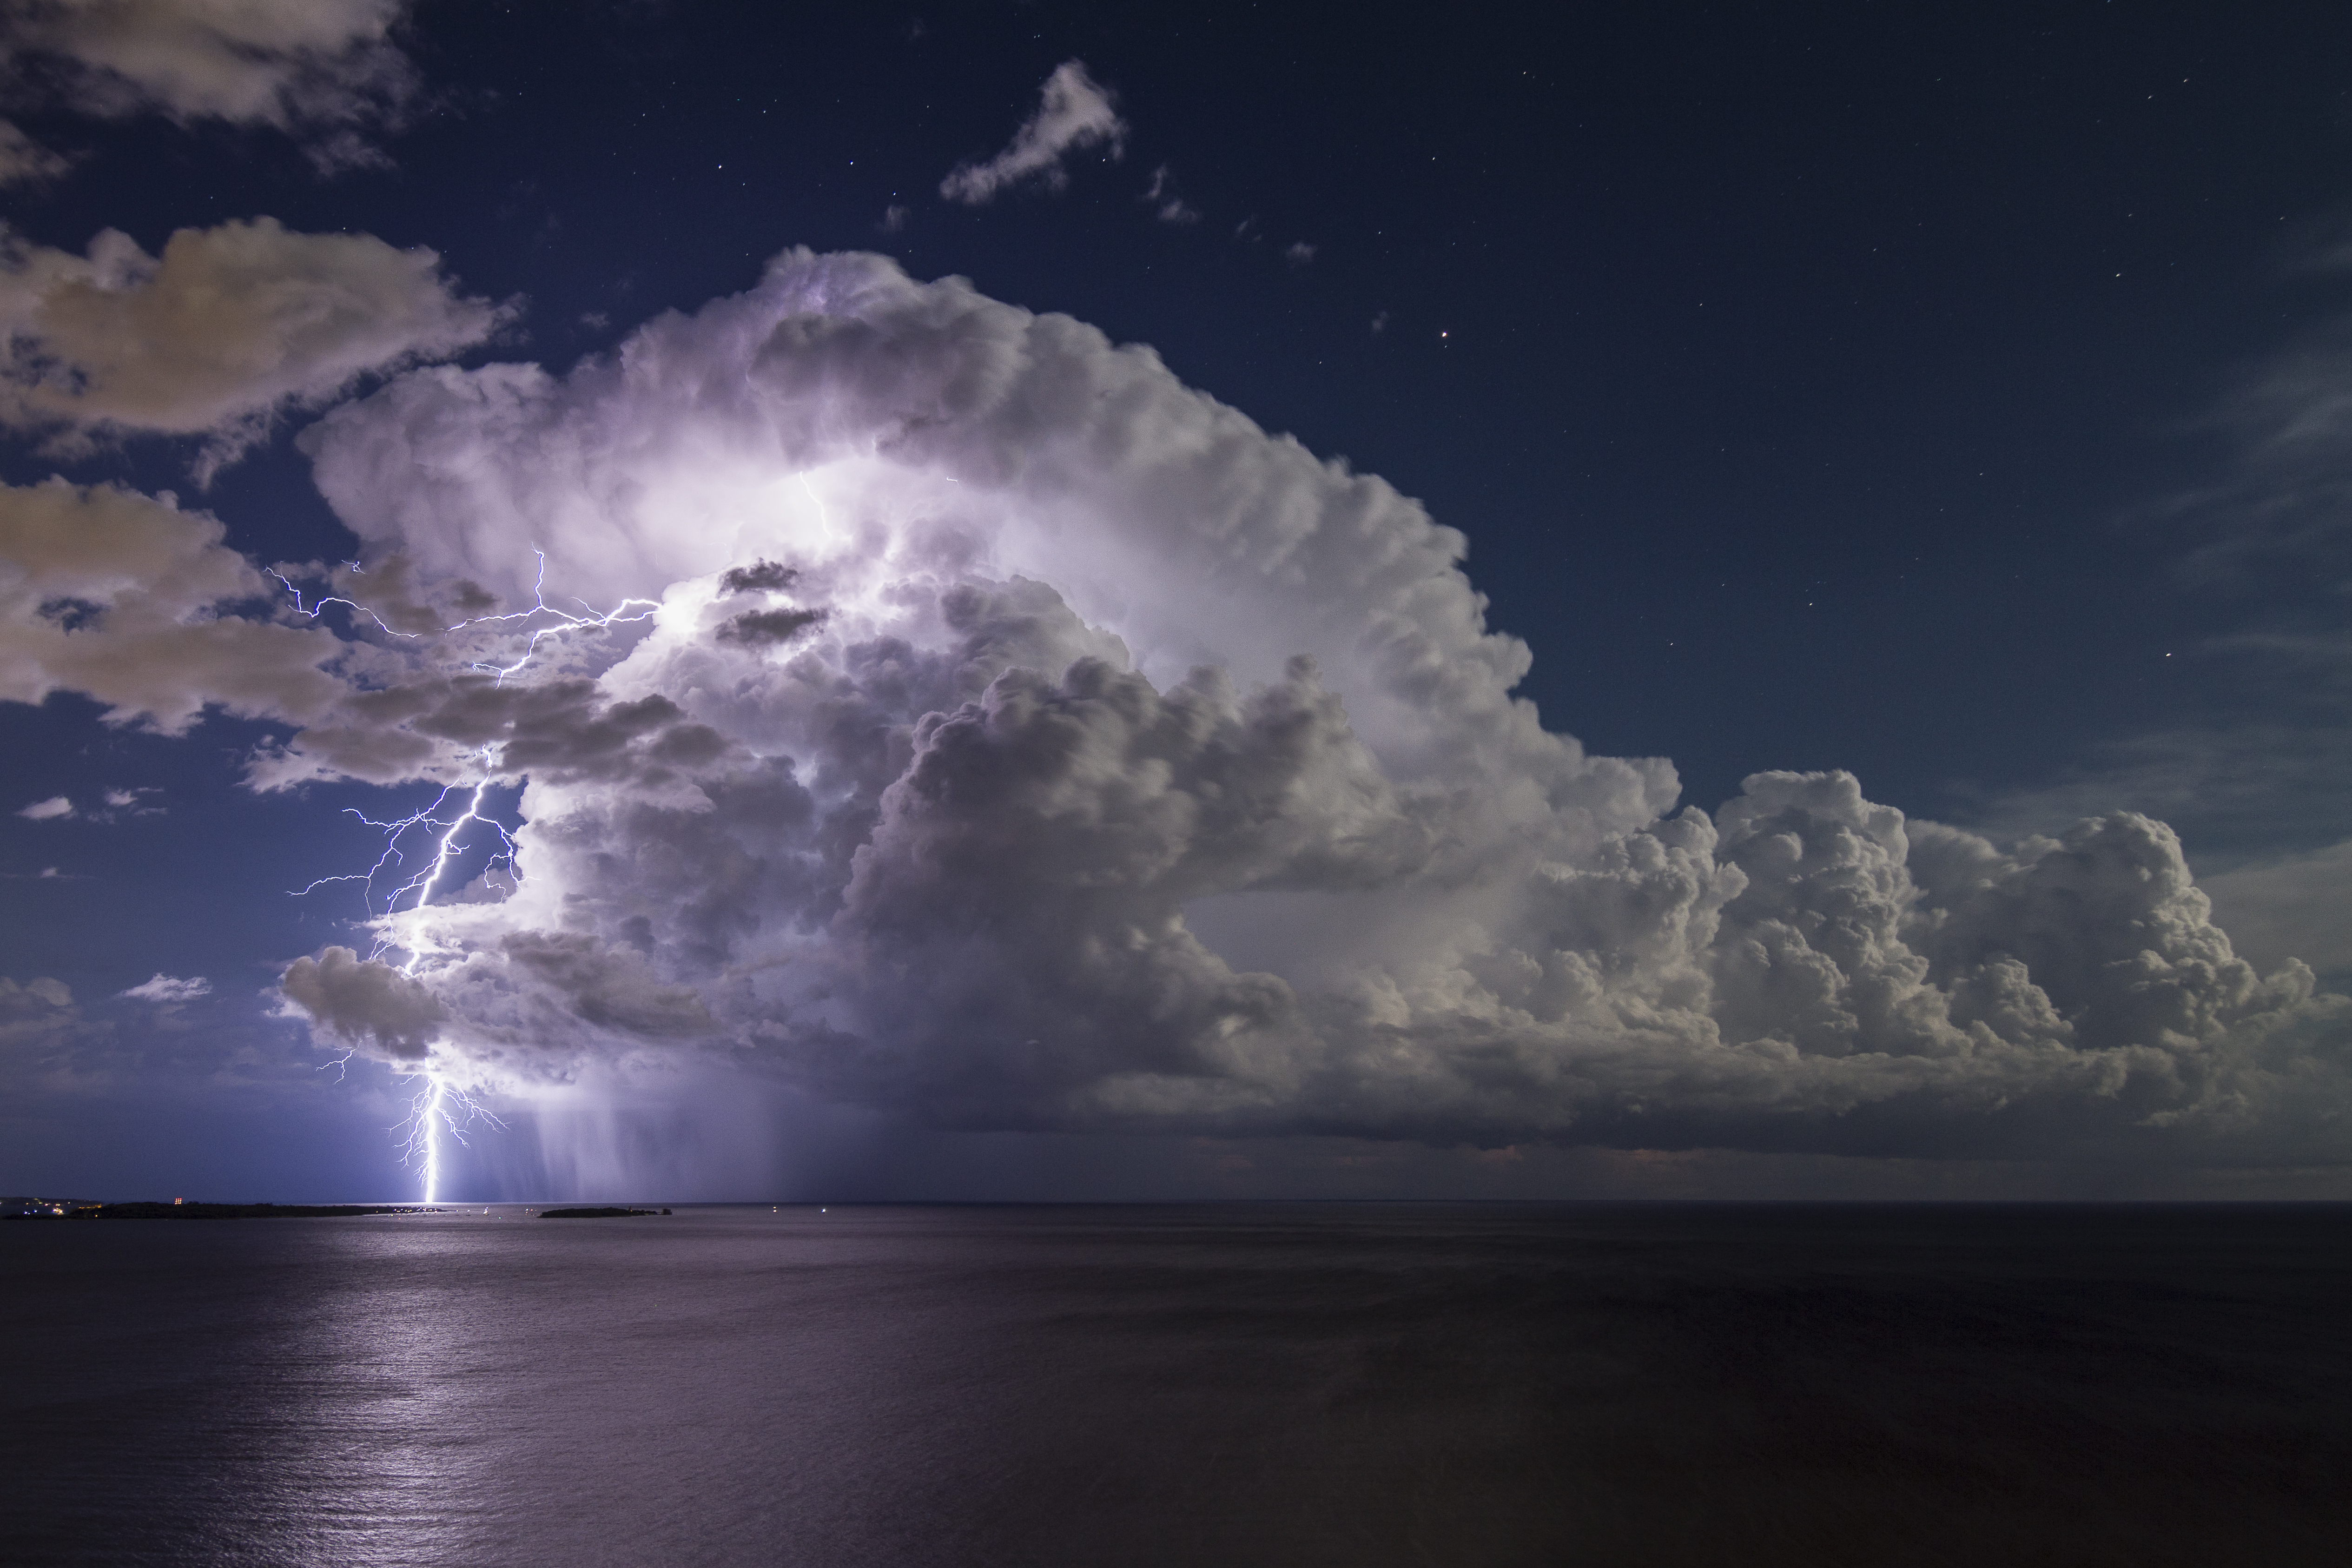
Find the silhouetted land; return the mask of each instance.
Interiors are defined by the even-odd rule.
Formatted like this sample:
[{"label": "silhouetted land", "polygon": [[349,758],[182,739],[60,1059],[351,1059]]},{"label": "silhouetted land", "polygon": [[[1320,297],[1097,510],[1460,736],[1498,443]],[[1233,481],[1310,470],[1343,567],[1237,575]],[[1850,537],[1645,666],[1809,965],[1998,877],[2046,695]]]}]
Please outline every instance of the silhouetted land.
[{"label": "silhouetted land", "polygon": [[0,1195],[0,1219],[20,1219],[57,1217],[79,1209],[99,1207],[102,1200],[17,1194]]},{"label": "silhouetted land", "polygon": [[627,1217],[656,1215],[656,1210],[606,1206],[608,1207],[578,1207],[545,1210],[538,1216],[543,1218]]},{"label": "silhouetted land", "polygon": [[63,1218],[121,1219],[124,1218],[211,1219],[290,1217],[345,1217],[367,1215],[430,1214],[442,1211],[413,1205],[309,1205],[255,1204],[134,1202],[80,1205],[68,1209]]}]

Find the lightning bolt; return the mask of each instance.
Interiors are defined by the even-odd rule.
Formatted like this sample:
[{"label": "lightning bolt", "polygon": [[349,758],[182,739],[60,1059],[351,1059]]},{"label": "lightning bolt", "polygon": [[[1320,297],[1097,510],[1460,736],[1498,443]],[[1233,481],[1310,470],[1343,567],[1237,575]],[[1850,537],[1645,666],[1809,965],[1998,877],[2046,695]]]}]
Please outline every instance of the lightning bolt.
[{"label": "lightning bolt", "polygon": [[[388,635],[414,639],[417,634],[399,632],[391,627],[373,611],[353,600],[333,595],[320,595],[305,606],[301,590],[281,572],[271,568],[268,574],[283,585],[292,599],[295,613],[308,619],[318,619],[329,605],[341,605],[367,616]],[[347,563],[356,573],[359,569],[357,563]]]},{"label": "lightning bolt", "polygon": [[[583,599],[575,599],[583,613],[578,614],[547,604],[544,592],[547,561],[543,549],[533,546],[537,562],[533,605],[527,609],[466,619],[445,627],[445,635],[510,622],[527,622],[542,616],[553,617],[552,624],[531,627],[520,657],[508,665],[471,660],[466,668],[493,673],[499,683],[526,668],[538,653],[541,639],[580,630],[637,623],[650,619],[660,608],[658,601],[635,597],[625,599],[613,610],[599,612]],[[422,634],[399,631],[390,626],[375,610],[359,602],[341,595],[322,595],[305,604],[302,590],[282,572],[272,568],[268,574],[280,583],[293,601],[293,613],[315,621],[330,605],[341,605],[371,620],[388,635],[415,641]],[[365,574],[359,562],[344,563],[356,574]]]},{"label": "lightning bolt", "polygon": [[502,1131],[505,1124],[495,1113],[467,1094],[463,1088],[428,1070],[413,1075],[421,1082],[409,1102],[409,1114],[391,1130],[401,1145],[401,1164],[420,1169],[424,1203],[436,1203],[442,1176],[441,1133],[445,1131],[462,1146],[470,1146],[465,1131],[477,1120]]},{"label": "lightning bolt", "polygon": [[[407,953],[401,972],[411,976],[426,954],[423,944],[400,942],[396,917],[423,910],[465,849],[468,828],[487,824],[501,845],[486,869],[503,864],[520,884],[519,851],[509,830],[486,809],[487,795],[501,772],[499,748],[492,743],[468,754],[479,775],[472,783],[444,785],[431,803],[404,816],[377,820],[352,807],[346,814],[383,834],[383,849],[367,871],[315,879],[297,897],[332,884],[357,882],[377,939],[368,957],[376,962],[397,947]],[[425,1066],[406,1076],[418,1080],[404,1119],[393,1129],[403,1165],[420,1168],[425,1203],[436,1202],[443,1173],[443,1133],[467,1146],[466,1129],[478,1121],[501,1131],[505,1123],[462,1087]],[[579,599],[580,614],[548,604],[545,597],[546,555],[534,546],[537,565],[531,607],[470,618],[444,628],[446,634],[505,626],[528,634],[519,655],[509,663],[472,660],[465,668],[491,674],[497,686],[530,668],[544,640],[579,631],[646,621],[659,611],[659,602],[632,597],[604,612]],[[284,573],[272,570],[299,616],[316,621],[331,604],[364,616],[389,636],[415,641],[420,634],[397,631],[370,606],[350,598],[324,594],[310,600]],[[419,867],[396,882],[376,908],[378,879],[407,870],[414,837],[427,841]],[[352,1051],[325,1065],[345,1072]],[[363,574],[359,563],[350,562],[352,573]]]},{"label": "lightning bolt", "polygon": [[[360,882],[363,887],[362,898],[380,932],[370,958],[376,959],[396,944],[383,924],[400,911],[402,900],[414,897],[408,911],[422,908],[464,848],[459,837],[474,824],[487,825],[498,837],[502,851],[488,861],[490,868],[504,864],[519,884],[518,847],[506,826],[485,811],[485,798],[498,773],[495,747],[485,747],[471,755],[482,767],[482,777],[471,785],[445,785],[430,804],[403,817],[378,820],[351,807],[344,814],[383,833],[385,847],[367,871],[317,879],[294,894],[299,897],[333,883]],[[402,845],[418,829],[425,829],[432,849],[420,868],[393,887],[379,911],[375,905],[377,881],[389,871],[405,868],[408,856]],[[454,796],[463,796],[464,805],[452,816],[438,815]],[[412,973],[416,960],[413,952],[407,969]]]},{"label": "lightning bolt", "polygon": [[545,552],[534,547],[538,566],[534,584],[534,605],[527,610],[472,618],[446,628],[449,633],[507,621],[527,621],[542,615],[555,616],[554,624],[532,628],[520,658],[505,666],[476,660],[468,668],[495,674],[497,685],[524,669],[537,654],[541,638],[578,630],[643,622],[659,611],[658,602],[638,598],[625,599],[611,612],[598,612],[584,600],[575,600],[586,613],[577,616],[547,604],[544,597]]}]

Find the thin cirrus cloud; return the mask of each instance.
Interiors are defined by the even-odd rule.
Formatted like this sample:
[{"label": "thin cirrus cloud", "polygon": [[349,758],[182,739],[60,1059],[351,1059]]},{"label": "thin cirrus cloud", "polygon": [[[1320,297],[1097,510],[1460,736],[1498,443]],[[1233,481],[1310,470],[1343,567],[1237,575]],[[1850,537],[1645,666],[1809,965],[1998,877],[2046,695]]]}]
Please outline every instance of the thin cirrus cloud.
[{"label": "thin cirrus cloud", "polygon": [[2274,962],[2287,953],[2306,959],[2321,973],[2352,979],[2352,839],[2324,847],[2242,867],[2204,879],[2200,883],[2242,950],[2252,958]]},{"label": "thin cirrus cloud", "polygon": [[69,796],[60,795],[32,803],[16,812],[16,816],[35,822],[76,819],[107,823],[116,820],[118,813],[128,812],[135,816],[163,815],[164,807],[144,805],[145,798],[162,792],[152,787],[142,789],[109,788],[102,793],[103,806],[93,809],[77,808]]},{"label": "thin cirrus cloud", "polygon": [[[2232,456],[2210,482],[2146,509],[2136,521],[2144,537],[2170,544],[2172,576],[2211,631],[2182,639],[2160,656],[2172,708],[2163,727],[2113,737],[2086,749],[2068,768],[1978,802],[1973,820],[2009,836],[2056,831],[2086,811],[2121,805],[2175,822],[2198,847],[2201,885],[2246,955],[2271,963],[2292,952],[2334,978],[2352,974],[2352,879],[2344,877],[2352,824],[2341,782],[2352,769],[2352,737],[2342,719],[2352,694],[2352,636],[2345,631],[2342,603],[2352,576],[2352,529],[2345,525],[2352,492],[2352,319],[2339,319],[2299,335],[2249,366],[2200,424],[2227,441]],[[2313,265],[2344,266],[2340,248]]]},{"label": "thin cirrus cloud", "polygon": [[[26,0],[0,13],[0,67],[22,96],[107,119],[154,113],[184,124],[205,120],[274,129],[297,138],[322,173],[385,162],[370,133],[397,128],[419,88],[418,73],[391,37],[410,8],[409,0],[313,0],[275,5],[218,0]],[[0,184],[44,179],[60,172],[66,161],[8,124],[0,133]]]},{"label": "thin cirrus cloud", "polygon": [[37,977],[23,983],[0,975],[0,1048],[30,1054],[55,1046],[79,1019],[69,986],[53,977]]},{"label": "thin cirrus cloud", "polygon": [[1114,93],[1090,77],[1083,62],[1072,58],[1056,68],[1042,87],[1039,104],[1004,149],[988,160],[960,165],[945,177],[939,187],[942,197],[969,205],[984,205],[1008,191],[1028,184],[1057,191],[1067,184],[1066,160],[1075,153],[1103,146],[1114,159],[1122,154],[1129,127],[1116,110]]},{"label": "thin cirrus cloud", "polygon": [[1154,208],[1155,216],[1161,222],[1179,226],[1185,226],[1199,222],[1202,214],[1175,192],[1170,166],[1164,163],[1156,168],[1141,199]]},{"label": "thin cirrus cloud", "polygon": [[209,980],[202,977],[177,978],[159,972],[148,981],[126,989],[119,994],[122,998],[166,1005],[195,1000],[211,994],[213,987]]},{"label": "thin cirrus cloud", "polygon": [[71,447],[126,434],[206,437],[196,468],[200,481],[264,437],[281,412],[329,402],[361,376],[457,353],[489,337],[514,310],[457,294],[429,248],[400,250],[367,234],[299,234],[264,217],[174,232],[156,257],[117,230],[101,231],[82,256],[7,237],[0,242],[0,331],[6,332],[7,358],[0,369],[0,424]]},{"label": "thin cirrus cloud", "polygon": [[55,178],[69,168],[71,160],[37,142],[11,121],[0,120],[0,187],[35,184]]}]

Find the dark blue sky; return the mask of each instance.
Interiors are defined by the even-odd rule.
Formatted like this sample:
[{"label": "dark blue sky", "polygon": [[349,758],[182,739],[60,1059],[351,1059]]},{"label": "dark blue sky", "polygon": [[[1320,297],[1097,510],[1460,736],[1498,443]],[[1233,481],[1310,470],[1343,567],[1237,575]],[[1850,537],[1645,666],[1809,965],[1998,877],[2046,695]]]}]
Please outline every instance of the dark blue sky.
[{"label": "dark blue sky", "polygon": [[[2067,4],[1924,13],[1889,5],[1477,8],[975,5],[818,9],[677,4],[441,4],[422,5],[402,37],[430,107],[381,140],[390,164],[321,177],[289,136],[208,121],[92,120],[55,98],[12,114],[35,138],[81,158],[55,182],[0,195],[12,236],[72,252],[111,226],[155,252],[175,229],[268,214],[297,232],[359,231],[436,250],[467,293],[523,302],[513,326],[460,363],[530,358],[559,373],[656,315],[747,288],[783,247],[884,251],[920,279],[961,273],[995,299],[1091,322],[1265,426],[1386,478],[1470,538],[1469,575],[1536,658],[1521,691],[1596,753],[1672,758],[1689,800],[1712,809],[1756,769],[1851,769],[1875,801],[1999,833],[2059,829],[2094,801],[2172,820],[2200,875],[2308,857],[2352,837],[2345,734],[2347,548],[2331,461],[2274,438],[2325,405],[2352,268],[2352,17],[2326,7]],[[258,726],[214,720],[183,742],[101,728],[83,698],[0,706],[8,806],[117,785],[162,789],[169,813],[103,825],[0,819],[0,968],[102,996],[161,970],[257,993],[286,957],[338,938],[340,913],[283,894],[373,849],[335,810],[392,797],[354,784],[256,800],[234,784]],[[0,444],[0,479],[116,479],[211,509],[259,561],[341,555],[354,546],[310,484],[295,419],[199,496],[186,470],[194,442],[143,437],[65,458],[24,437]],[[1113,91],[1130,130],[1122,158],[1075,157],[1067,184],[966,209],[940,198],[940,176],[1003,145],[1055,65],[1077,58]],[[1160,169],[1197,221],[1164,222],[1145,193]]]},{"label": "dark blue sky", "polygon": [[[869,247],[1158,349],[1180,374],[1265,424],[1389,478],[1473,538],[1473,577],[1538,655],[1528,687],[1550,721],[1605,752],[1669,755],[1709,805],[1757,766],[1846,766],[1915,810],[1964,811],[1956,784],[2008,789],[2199,705],[2243,702],[2237,672],[2160,659],[2283,606],[2299,584],[2185,580],[2172,502],[2215,481],[2233,452],[2205,421],[2237,376],[2338,311],[2341,279],[2296,264],[2328,243],[2352,179],[2352,28],[2320,9],[2080,5],[1927,19],[1875,7],[1561,8],[1544,16],[1448,15],[1442,24],[1299,7],[1070,16],[1045,5],[824,17],[696,5],[426,7],[412,50],[448,104],[392,146],[399,166],[320,182],[284,139],[245,131],[28,119],[99,150],[82,174],[8,202],[19,234],[68,247],[112,225],[155,247],[174,227],[266,211],[301,230],[348,226],[438,250],[469,289],[530,300],[506,353],[560,365],[653,314],[742,288],[778,247]],[[1081,166],[1068,189],[962,211],[935,195],[941,168],[993,149],[1055,63],[1076,55],[1118,90],[1135,135],[1121,163]],[[226,477],[212,500],[254,550],[311,552],[321,510],[284,450]],[[1202,221],[1173,228],[1138,196],[1160,163]]]}]

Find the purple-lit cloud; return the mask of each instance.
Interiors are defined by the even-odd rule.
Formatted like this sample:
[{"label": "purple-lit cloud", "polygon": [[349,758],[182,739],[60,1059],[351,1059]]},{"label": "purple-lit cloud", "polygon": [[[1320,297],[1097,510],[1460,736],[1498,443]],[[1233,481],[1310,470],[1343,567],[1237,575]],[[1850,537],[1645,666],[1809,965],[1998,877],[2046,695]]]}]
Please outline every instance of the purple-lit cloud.
[{"label": "purple-lit cloud", "polygon": [[[1593,757],[1511,695],[1529,651],[1487,627],[1455,534],[1379,480],[1324,461],[1177,382],[1150,352],[865,258],[789,254],[753,291],[644,327],[619,355],[556,378],[530,366],[417,370],[308,433],[319,484],[366,544],[369,573],[335,581],[405,637],[367,633],[389,669],[257,764],[257,780],[525,777],[517,880],[386,917],[379,961],[340,948],[289,972],[287,993],[323,1026],[400,1063],[509,1089],[691,1057],[780,1075],[814,1093],[947,1125],[1348,1132],[1454,1142],[1532,1137],[1912,1152],[2061,1147],[2184,1136],[2302,1159],[2345,1105],[2346,1007],[2290,958],[2264,975],[2234,955],[2164,826],[2123,813],[2006,847],[1870,803],[1844,774],[1759,773],[1718,814],[1682,808],[1668,763]],[[484,673],[486,639],[530,628],[541,574],[588,606],[658,600],[647,621],[558,630],[524,670]]]},{"label": "purple-lit cloud", "polygon": [[1008,190],[1032,184],[1057,191],[1068,182],[1066,163],[1071,154],[1102,146],[1114,159],[1121,155],[1129,128],[1115,108],[1115,96],[1089,75],[1083,62],[1072,59],[1056,68],[1041,89],[1040,103],[1006,147],[988,160],[960,165],[943,180],[939,190],[945,198],[969,205],[984,205]]},{"label": "purple-lit cloud", "polygon": [[[215,521],[124,489],[49,484],[1,490],[0,697],[87,691],[116,719],[176,731],[215,708],[286,726],[251,762],[257,789],[328,779],[437,783],[460,805],[494,783],[523,786],[509,870],[468,884],[428,857],[374,890],[373,952],[335,945],[286,971],[284,995],[324,1034],[438,1083],[522,1092],[663,1068],[769,1074],[815,1096],[944,1126],[1338,1133],[1493,1143],[1523,1139],[1923,1152],[2120,1148],[2184,1137],[2238,1159],[2310,1159],[2347,1105],[2347,1008],[2287,953],[2261,973],[2233,952],[2164,825],[2119,812],[2004,846],[1871,803],[1844,773],[1758,773],[1717,813],[1683,806],[1670,763],[1592,756],[1512,693],[1532,655],[1487,626],[1456,534],[1411,500],[1180,384],[1152,353],[866,257],[788,253],[748,293],[662,318],[561,378],[531,365],[415,369],[304,433],[320,489],[364,544],[362,563],[262,571],[226,548]],[[457,805],[413,830],[454,836]]]}]

